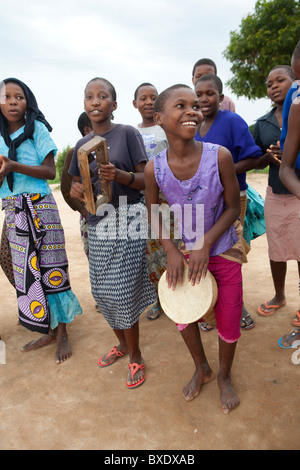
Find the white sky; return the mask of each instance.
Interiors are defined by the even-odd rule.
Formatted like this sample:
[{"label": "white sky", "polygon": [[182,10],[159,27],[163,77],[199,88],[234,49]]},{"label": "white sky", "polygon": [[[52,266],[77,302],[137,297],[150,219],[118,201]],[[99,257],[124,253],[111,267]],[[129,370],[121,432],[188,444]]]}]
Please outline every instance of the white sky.
[{"label": "white sky", "polygon": [[[0,55],[1,73],[0,80],[10,77],[15,77],[25,82],[36,96],[39,107],[53,127],[52,136],[60,151],[69,144],[73,146],[81,136],[77,128],[77,118],[83,110],[83,92],[87,82],[97,76],[107,78],[116,88],[118,105],[114,122],[135,125],[140,122],[140,115],[132,104],[134,91],[139,84],[146,81],[154,84],[159,92],[176,83],[184,83],[192,87],[191,77],[193,65],[199,58],[208,57],[216,62],[219,75],[224,84],[231,77],[230,64],[223,58],[222,53],[228,45],[230,31],[239,30],[242,19],[254,11],[256,0],[153,0],[149,2],[142,0],[115,0],[111,1],[95,0],[15,0],[11,3],[1,0],[0,14]],[[237,113],[241,115],[249,125],[270,109],[270,101],[266,99],[252,101],[236,97],[226,86],[223,91],[235,101]]]}]

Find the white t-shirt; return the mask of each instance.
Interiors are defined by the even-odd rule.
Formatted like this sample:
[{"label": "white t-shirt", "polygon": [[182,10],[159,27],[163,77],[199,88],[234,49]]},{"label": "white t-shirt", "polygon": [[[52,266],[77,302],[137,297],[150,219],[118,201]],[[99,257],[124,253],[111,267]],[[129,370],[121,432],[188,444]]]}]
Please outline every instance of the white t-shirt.
[{"label": "white t-shirt", "polygon": [[144,128],[137,126],[136,127],[142,136],[147,155],[149,161],[156,155],[166,148],[168,147],[168,143],[166,135],[163,129],[158,125],[153,126]]}]

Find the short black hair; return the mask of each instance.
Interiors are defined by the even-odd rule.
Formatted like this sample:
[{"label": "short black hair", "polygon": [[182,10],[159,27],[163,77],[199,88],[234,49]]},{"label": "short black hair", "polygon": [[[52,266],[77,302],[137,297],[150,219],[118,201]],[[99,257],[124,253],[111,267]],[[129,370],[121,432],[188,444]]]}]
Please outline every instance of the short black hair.
[{"label": "short black hair", "polygon": [[299,40],[294,50],[292,56],[295,58],[293,59],[299,60],[300,58],[300,40]]},{"label": "short black hair", "polygon": [[221,80],[217,75],[211,74],[205,74],[198,79],[195,85],[195,88],[200,81],[211,81],[214,83],[218,90],[221,95],[223,92],[223,84]]},{"label": "short black hair", "polygon": [[152,87],[157,91],[156,87],[152,84],[147,82],[143,82],[145,83],[140,84],[136,89],[134,93],[134,100],[138,99],[137,98],[137,96],[139,89],[145,86],[150,86]]},{"label": "short black hair", "polygon": [[287,65],[278,65],[271,69],[270,73],[275,70],[278,69],[284,69],[289,77],[293,80],[296,80],[296,76],[291,66]]},{"label": "short black hair", "polygon": [[166,101],[173,92],[174,91],[181,88],[186,88],[192,90],[192,88],[187,85],[183,84],[177,84],[170,87],[169,87],[159,94],[154,104],[154,112],[161,112],[163,109]]},{"label": "short black hair", "polygon": [[96,78],[91,79],[87,84],[85,88],[85,90],[90,83],[94,81],[101,81],[103,82],[109,87],[110,91],[113,101],[115,101],[117,100],[116,91],[114,87],[107,79],[99,77],[94,77]]},{"label": "short black hair", "polygon": [[84,135],[84,128],[88,126],[88,127],[92,128],[92,125],[90,119],[87,114],[88,113],[84,112],[79,116],[77,124],[79,130],[83,137]]},{"label": "short black hair", "polygon": [[217,74],[217,69],[216,65],[214,61],[208,58],[203,58],[199,60],[195,63],[195,64],[193,68],[192,76],[194,76],[196,67],[202,65],[208,65],[214,68],[216,76]]}]

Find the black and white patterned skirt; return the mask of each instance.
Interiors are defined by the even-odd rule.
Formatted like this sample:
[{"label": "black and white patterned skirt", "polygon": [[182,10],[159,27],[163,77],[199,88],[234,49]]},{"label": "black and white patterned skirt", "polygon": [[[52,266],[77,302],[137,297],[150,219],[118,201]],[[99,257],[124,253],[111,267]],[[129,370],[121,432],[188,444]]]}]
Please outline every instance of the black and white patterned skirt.
[{"label": "black and white patterned skirt", "polygon": [[[156,301],[156,293],[149,279],[146,257],[146,246],[148,230],[146,226],[138,228],[138,221],[144,219],[142,223],[147,224],[145,216],[145,206],[141,203],[122,206],[104,220],[100,222],[95,226],[89,226],[89,259],[90,277],[92,292],[95,301],[111,328],[123,330],[131,328],[137,321],[145,309]],[[142,215],[139,219],[139,210]]]}]

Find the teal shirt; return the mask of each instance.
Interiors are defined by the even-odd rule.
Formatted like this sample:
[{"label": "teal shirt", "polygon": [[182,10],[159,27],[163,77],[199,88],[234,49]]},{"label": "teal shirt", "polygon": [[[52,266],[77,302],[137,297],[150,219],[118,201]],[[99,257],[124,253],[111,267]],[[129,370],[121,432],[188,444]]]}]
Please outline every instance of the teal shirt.
[{"label": "teal shirt", "polygon": [[[31,166],[38,166],[42,164],[46,156],[52,151],[54,156],[57,154],[57,147],[52,139],[48,130],[42,122],[35,120],[35,129],[33,135],[33,140],[28,139],[21,144],[17,149],[17,161],[20,163]],[[18,173],[14,173],[14,182],[13,191],[11,192],[7,183],[7,178],[5,178],[0,189],[0,197],[1,199],[26,193],[31,194],[40,194],[43,196],[50,194],[51,190],[46,180],[36,178]],[[8,153],[9,149],[6,145],[2,136],[0,136],[0,153],[8,158]],[[24,130],[24,126],[9,136],[13,140],[19,136]]]}]

